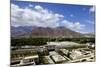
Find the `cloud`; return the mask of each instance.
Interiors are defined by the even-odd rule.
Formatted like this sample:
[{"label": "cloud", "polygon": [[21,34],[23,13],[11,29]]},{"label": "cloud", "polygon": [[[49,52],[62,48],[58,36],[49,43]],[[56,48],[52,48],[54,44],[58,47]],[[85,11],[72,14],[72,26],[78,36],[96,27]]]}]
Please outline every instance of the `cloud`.
[{"label": "cloud", "polygon": [[44,11],[44,10],[40,5],[36,5],[34,8],[35,10],[40,11]]},{"label": "cloud", "polygon": [[75,31],[83,34],[91,33],[83,30],[77,30],[79,31]]},{"label": "cloud", "polygon": [[33,8],[34,9],[28,8],[21,8],[18,6],[14,4],[11,4],[11,25],[16,26],[33,26],[48,27],[52,27],[53,28],[59,26],[59,23],[58,23],[61,19],[61,18],[65,17],[64,16],[57,13],[53,13],[53,12],[43,8],[44,7],[42,7],[38,5]]},{"label": "cloud", "polygon": [[71,29],[77,31],[75,30],[80,30],[84,29],[85,25],[84,24],[80,24],[80,22],[72,22],[65,20],[62,21],[63,26],[64,26]]},{"label": "cloud", "polygon": [[90,20],[85,21],[90,24],[95,24],[95,22]]},{"label": "cloud", "polygon": [[79,22],[71,22],[67,20],[65,20],[63,15],[61,14],[55,13],[47,9],[46,9],[39,5],[34,6],[34,7],[31,5],[28,6],[30,7],[26,7],[22,8],[14,4],[11,4],[11,25],[14,26],[32,26],[45,27],[49,27],[54,28],[62,25],[63,26],[65,27],[73,30],[76,31],[83,29],[84,29],[85,25],[84,25]]},{"label": "cloud", "polygon": [[94,6],[90,8],[89,11],[90,13],[95,11],[95,7]]}]

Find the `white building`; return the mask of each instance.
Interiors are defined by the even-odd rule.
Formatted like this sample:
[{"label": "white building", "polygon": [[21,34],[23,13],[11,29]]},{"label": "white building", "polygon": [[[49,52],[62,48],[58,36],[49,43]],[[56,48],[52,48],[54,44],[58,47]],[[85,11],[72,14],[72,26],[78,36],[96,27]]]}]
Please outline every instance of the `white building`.
[{"label": "white building", "polygon": [[55,51],[51,51],[53,52],[50,52],[50,55],[52,59],[53,59],[55,63],[61,63],[66,61],[66,59],[62,56],[56,52]]},{"label": "white building", "polygon": [[83,57],[83,55],[80,51],[76,50],[73,50],[70,55],[70,58],[74,60],[77,59],[79,59]]}]

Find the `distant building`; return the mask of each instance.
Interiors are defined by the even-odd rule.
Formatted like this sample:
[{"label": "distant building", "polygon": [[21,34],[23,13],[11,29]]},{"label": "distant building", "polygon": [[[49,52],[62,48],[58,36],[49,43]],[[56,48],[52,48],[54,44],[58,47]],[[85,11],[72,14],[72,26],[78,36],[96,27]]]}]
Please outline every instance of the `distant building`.
[{"label": "distant building", "polygon": [[93,43],[86,43],[87,46],[91,48],[95,48],[95,44]]}]

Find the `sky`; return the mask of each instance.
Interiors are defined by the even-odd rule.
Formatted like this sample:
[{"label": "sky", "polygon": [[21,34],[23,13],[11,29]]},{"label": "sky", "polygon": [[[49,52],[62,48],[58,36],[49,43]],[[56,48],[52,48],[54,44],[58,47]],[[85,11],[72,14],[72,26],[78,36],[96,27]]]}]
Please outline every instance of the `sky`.
[{"label": "sky", "polygon": [[11,1],[11,26],[16,26],[14,27],[23,26],[30,26],[45,27],[55,28],[58,27],[63,27],[68,28],[74,31],[82,33],[94,33],[95,31],[95,6],[91,5],[78,5],[66,4],[50,3],[36,2],[20,1]]}]

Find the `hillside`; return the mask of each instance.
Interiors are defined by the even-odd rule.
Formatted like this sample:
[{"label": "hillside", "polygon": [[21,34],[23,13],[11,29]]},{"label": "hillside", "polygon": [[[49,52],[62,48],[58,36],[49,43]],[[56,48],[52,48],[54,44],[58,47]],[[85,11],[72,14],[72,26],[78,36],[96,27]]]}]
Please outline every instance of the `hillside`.
[{"label": "hillside", "polygon": [[29,37],[27,38],[31,37],[35,38],[33,37],[51,37],[55,38],[59,37],[66,38],[75,38],[80,37],[83,35],[80,33],[76,32],[64,27],[50,28],[46,27],[48,28],[38,27],[26,26],[20,27],[22,26],[16,27],[11,26],[11,37],[19,38],[22,37]]}]

